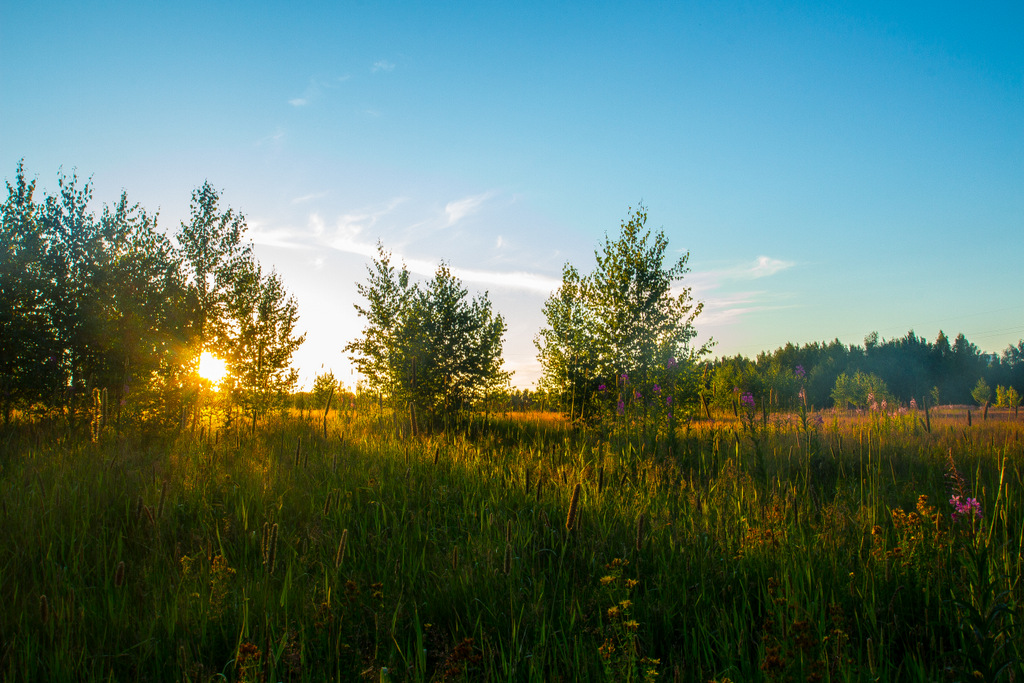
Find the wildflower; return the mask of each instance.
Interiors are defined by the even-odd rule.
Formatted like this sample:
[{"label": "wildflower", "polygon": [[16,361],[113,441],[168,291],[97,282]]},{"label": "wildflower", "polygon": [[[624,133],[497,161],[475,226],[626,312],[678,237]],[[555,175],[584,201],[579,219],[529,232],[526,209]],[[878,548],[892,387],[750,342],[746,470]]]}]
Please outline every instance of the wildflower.
[{"label": "wildflower", "polygon": [[607,390],[607,388],[605,384],[601,384],[600,386],[599,384],[598,390],[603,393]]},{"label": "wildflower", "polygon": [[617,404],[617,412],[620,416],[624,414],[625,406],[625,405],[622,399],[619,399],[619,400]]},{"label": "wildflower", "polygon": [[661,391],[660,385],[656,384],[653,387],[653,392],[656,393],[660,393]]},{"label": "wildflower", "polygon": [[635,620],[630,620],[623,623],[623,625],[629,630],[632,631],[638,631],[639,623]]},{"label": "wildflower", "polygon": [[917,410],[917,404],[916,399],[912,398],[910,401],[910,409],[913,410]]},{"label": "wildflower", "polygon": [[601,578],[600,581],[602,585],[606,586],[616,580],[616,576],[608,575]]},{"label": "wildflower", "polygon": [[639,390],[635,390],[634,393],[634,397],[635,399],[639,399],[641,398],[641,394]]},{"label": "wildflower", "polygon": [[867,396],[867,402],[870,404],[875,402],[875,396],[873,392],[869,392]]},{"label": "wildflower", "polygon": [[623,610],[627,610],[631,607],[632,603],[629,599],[621,601],[620,602],[619,604]]},{"label": "wildflower", "polygon": [[619,608],[615,606],[608,608],[607,613],[609,617],[614,619],[618,617],[620,612]]},{"label": "wildflower", "polygon": [[621,379],[624,384],[627,382],[628,382],[628,374],[624,373],[621,375]]},{"label": "wildflower", "polygon": [[745,406],[749,408],[754,408],[755,404],[754,398],[751,392],[747,392],[742,394],[741,399],[741,403]]},{"label": "wildflower", "polygon": [[881,411],[884,412],[887,410],[887,402],[884,398],[881,402]]},{"label": "wildflower", "polygon": [[665,399],[665,402],[667,406],[671,406],[673,398],[672,395],[667,395]]},{"label": "wildflower", "polygon": [[795,373],[798,378],[803,379],[806,375],[806,371],[802,365],[797,365],[795,369]]},{"label": "wildflower", "polygon": [[674,368],[678,365],[677,361],[675,357],[670,357],[667,362],[666,365],[666,369],[670,370]]},{"label": "wildflower", "polygon": [[982,516],[980,504],[977,499],[972,497],[965,500],[959,495],[953,495],[949,501],[950,505],[954,507],[954,512],[950,514],[953,521],[957,520],[958,516],[971,517],[980,520]]},{"label": "wildflower", "polygon": [[806,401],[806,394],[805,390],[802,386],[799,392],[798,396],[801,401]]},{"label": "wildflower", "polygon": [[628,589],[631,589],[638,585],[639,581],[634,579],[627,579],[626,584]]}]

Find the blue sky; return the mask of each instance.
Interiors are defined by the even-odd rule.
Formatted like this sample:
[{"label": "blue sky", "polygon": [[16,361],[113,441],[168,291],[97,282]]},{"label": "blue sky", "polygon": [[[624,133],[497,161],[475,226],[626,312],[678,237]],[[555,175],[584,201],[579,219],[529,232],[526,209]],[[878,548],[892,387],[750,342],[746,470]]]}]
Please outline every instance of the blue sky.
[{"label": "blue sky", "polygon": [[649,208],[649,227],[664,228],[673,251],[690,251],[689,284],[706,309],[696,323],[701,339],[716,338],[715,355],[753,354],[785,344],[830,340],[858,343],[872,330],[885,337],[963,332],[983,350],[998,352],[1024,336],[1024,4],[1011,2],[969,6],[962,3],[653,3],[18,3],[0,0],[0,158],[10,179],[20,158],[45,190],[54,190],[59,167],[93,179],[97,211],[121,192],[160,214],[160,225],[171,232],[187,217],[190,192],[207,179],[223,191],[223,202],[245,213],[262,262],[277,268],[298,300],[307,342],[295,359],[306,381],[323,367],[352,382],[343,344],[359,335],[355,287],[378,240],[419,273],[429,274],[443,258],[473,292],[485,290],[507,319],[506,360],[521,387],[538,376],[532,339],[543,323],[542,305],[567,260],[589,272],[595,246],[641,201]]}]

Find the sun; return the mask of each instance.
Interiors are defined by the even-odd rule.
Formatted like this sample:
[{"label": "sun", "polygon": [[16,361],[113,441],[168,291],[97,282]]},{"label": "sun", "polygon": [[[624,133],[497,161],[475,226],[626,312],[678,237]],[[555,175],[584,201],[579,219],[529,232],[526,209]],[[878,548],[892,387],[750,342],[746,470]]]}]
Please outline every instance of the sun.
[{"label": "sun", "polygon": [[216,385],[223,379],[227,372],[225,361],[216,357],[208,351],[203,351],[200,356],[198,371],[199,375],[205,379]]}]

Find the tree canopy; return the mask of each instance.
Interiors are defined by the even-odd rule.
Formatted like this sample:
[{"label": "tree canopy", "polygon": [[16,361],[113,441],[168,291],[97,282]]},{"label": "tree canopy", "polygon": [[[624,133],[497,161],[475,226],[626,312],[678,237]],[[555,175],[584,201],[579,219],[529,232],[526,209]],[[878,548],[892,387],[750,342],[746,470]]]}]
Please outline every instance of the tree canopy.
[{"label": "tree canopy", "polygon": [[662,229],[653,234],[646,226],[647,210],[641,205],[621,223],[619,234],[614,240],[606,234],[603,244],[595,252],[595,269],[584,277],[570,264],[564,265],[562,286],[546,301],[544,311],[547,324],[534,340],[543,370],[541,386],[552,394],[571,420],[590,420],[620,409],[627,400],[662,392],[669,383],[675,388],[675,406],[692,407],[697,395],[693,371],[697,360],[709,350],[707,344],[695,349],[691,344],[696,334],[694,323],[703,305],[692,300],[690,288],[677,286],[687,272],[688,252],[668,263],[668,241]]},{"label": "tree canopy", "polygon": [[398,410],[409,406],[415,429],[418,414],[438,422],[450,422],[490,391],[507,382],[509,374],[502,369],[501,353],[506,325],[501,315],[494,313],[486,292],[469,300],[468,292],[445,264],[439,266],[433,278],[422,285],[412,283],[405,265],[398,269],[391,262],[391,254],[378,244],[378,256],[368,268],[368,282],[356,285],[367,305],[354,304],[366,324],[362,337],[347,344],[344,350],[352,354],[351,359],[373,390],[378,392]]}]

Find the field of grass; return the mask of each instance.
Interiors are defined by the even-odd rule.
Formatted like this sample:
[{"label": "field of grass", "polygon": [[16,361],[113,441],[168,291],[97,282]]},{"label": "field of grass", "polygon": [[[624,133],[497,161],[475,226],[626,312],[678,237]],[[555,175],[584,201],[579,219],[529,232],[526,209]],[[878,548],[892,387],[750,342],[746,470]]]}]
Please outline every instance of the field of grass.
[{"label": "field of grass", "polygon": [[[294,416],[275,419],[252,434],[202,430],[166,439],[120,439],[108,433],[97,443],[52,426],[23,423],[0,435],[0,678],[11,681],[455,681],[662,680],[679,681],[1022,681],[1021,569],[1024,528],[1024,419],[993,412],[967,425],[965,408],[924,414],[781,416],[745,423],[727,418],[681,426],[671,438],[626,425],[611,435],[571,431],[548,415],[492,417],[458,433],[402,440],[373,417],[341,415],[326,426]],[[954,516],[953,495],[976,499],[979,507]]]}]

